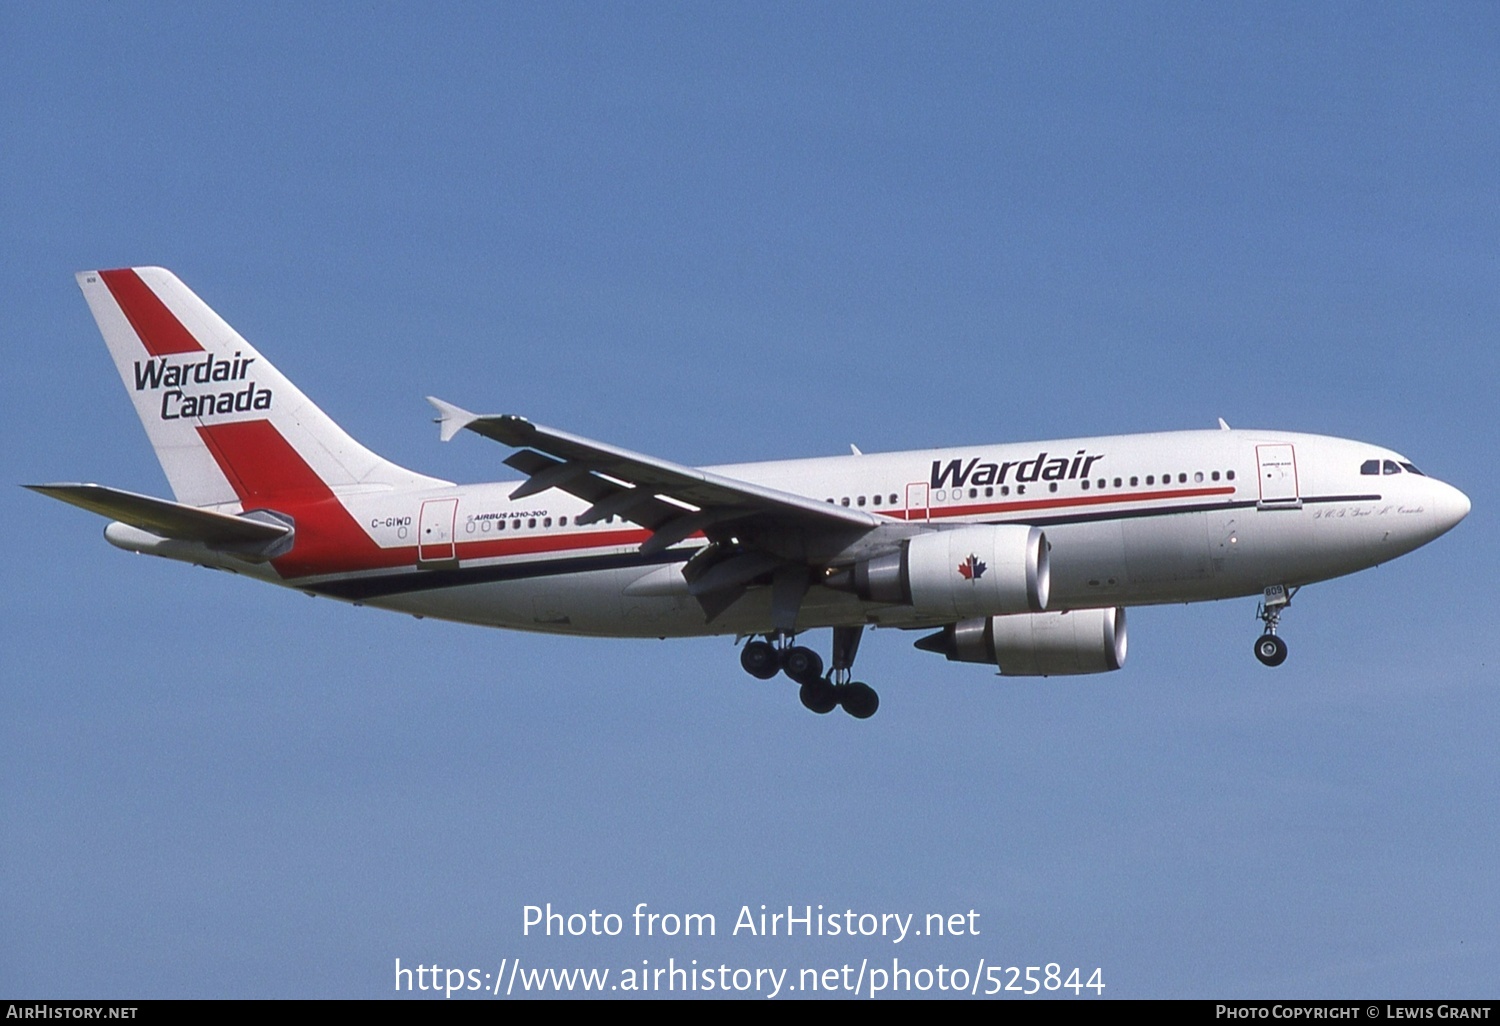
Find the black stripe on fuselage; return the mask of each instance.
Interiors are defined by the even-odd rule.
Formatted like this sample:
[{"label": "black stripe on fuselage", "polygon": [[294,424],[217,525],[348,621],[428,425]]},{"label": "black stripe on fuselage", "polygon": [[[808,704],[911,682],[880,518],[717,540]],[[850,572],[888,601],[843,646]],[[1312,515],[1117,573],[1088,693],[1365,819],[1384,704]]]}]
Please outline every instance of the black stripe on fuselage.
[{"label": "black stripe on fuselage", "polygon": [[[395,573],[381,573],[298,586],[309,592],[352,601],[361,601],[401,594],[504,581],[522,580],[624,568],[638,568],[682,562],[691,557],[696,548],[676,548],[645,556],[637,551],[600,555],[540,559],[531,561]],[[986,522],[1043,526],[1084,523],[1257,507],[1255,500],[1170,507],[1022,517],[1012,520],[995,520]],[[1303,505],[1382,500],[1380,495],[1346,495],[1302,498]],[[966,526],[956,522],[953,527]]]},{"label": "black stripe on fuselage", "polygon": [[327,596],[357,601],[407,593],[513,580],[521,580],[632,567],[643,567],[683,562],[697,549],[669,549],[662,552],[645,555],[635,551],[615,554],[532,560],[531,561],[364,576],[306,585],[304,590]]}]

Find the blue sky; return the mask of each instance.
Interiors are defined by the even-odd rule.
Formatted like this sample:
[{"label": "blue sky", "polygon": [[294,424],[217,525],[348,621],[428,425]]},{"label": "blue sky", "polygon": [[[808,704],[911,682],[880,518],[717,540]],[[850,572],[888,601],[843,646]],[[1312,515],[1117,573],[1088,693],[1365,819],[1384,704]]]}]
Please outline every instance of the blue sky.
[{"label": "blue sky", "polygon": [[[1500,221],[1500,15],[1492,4],[1439,5],[528,5],[356,6],[6,5],[0,8],[0,338],[8,367],[0,509],[15,533],[0,619],[0,993],[13,996],[386,996],[401,964],[631,967],[666,962],[814,968],[895,957],[912,966],[1056,963],[1102,969],[1108,996],[1495,996],[1500,914],[1497,756],[1495,407]],[[113,550],[93,518],[16,488],[26,482],[87,479],[163,495],[167,488],[72,279],[74,270],[145,263],[168,265],[360,440],[398,462],[462,482],[503,477],[502,450],[474,437],[439,446],[424,395],[505,411],[689,464],[1039,438],[1236,424],[1328,433],[1391,446],[1470,494],[1475,511],[1452,535],[1391,565],[1305,590],[1283,622],[1292,658],[1274,673],[1252,659],[1254,600],[1132,611],[1129,665],[1110,677],[1015,682],[915,651],[898,631],[867,636],[858,670],[883,696],[875,720],[807,715],[788,684],[747,678],[725,638],[668,643],[544,638],[400,618]],[[741,905],[883,912],[980,912],[980,936],[906,942],[726,937]],[[523,938],[523,906],[627,912],[643,900],[656,910],[716,914],[715,939]]]}]

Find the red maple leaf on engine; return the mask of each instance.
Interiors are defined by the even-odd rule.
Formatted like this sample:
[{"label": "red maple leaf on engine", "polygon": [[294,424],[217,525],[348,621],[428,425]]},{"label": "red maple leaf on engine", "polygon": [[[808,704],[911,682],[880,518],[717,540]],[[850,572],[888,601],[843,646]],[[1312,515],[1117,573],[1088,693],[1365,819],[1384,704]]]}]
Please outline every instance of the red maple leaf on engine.
[{"label": "red maple leaf on engine", "polygon": [[972,553],[964,562],[958,565],[958,572],[967,580],[974,581],[982,577],[987,568],[986,564],[978,559]]}]

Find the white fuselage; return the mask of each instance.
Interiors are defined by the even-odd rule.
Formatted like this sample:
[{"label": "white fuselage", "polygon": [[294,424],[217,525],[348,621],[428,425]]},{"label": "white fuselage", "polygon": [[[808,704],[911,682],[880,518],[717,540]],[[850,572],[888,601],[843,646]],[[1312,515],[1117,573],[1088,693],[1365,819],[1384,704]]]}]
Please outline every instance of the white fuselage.
[{"label": "white fuselage", "polygon": [[[1460,521],[1470,506],[1459,490],[1418,472],[1395,452],[1356,441],[1271,431],[1223,430],[1159,433],[746,464],[711,468],[724,476],[863,510],[891,520],[890,536],[965,524],[1027,524],[1042,527],[1051,550],[1051,610],[1195,601],[1256,594],[1271,584],[1299,585],[1371,567],[1425,544]],[[343,507],[382,552],[411,554],[392,565],[290,577],[215,554],[152,547],[158,553],[226,566],[300,589],[417,615],[509,628],[595,636],[676,636],[770,631],[770,588],[754,588],[710,622],[687,588],[681,568],[704,542],[697,537],[649,557],[638,550],[650,532],[619,519],[580,527],[575,521],[589,504],[556,489],[512,501],[515,482],[340,495]],[[929,612],[864,601],[852,594],[814,585],[800,607],[797,629],[870,624],[921,628],[939,623]]]}]

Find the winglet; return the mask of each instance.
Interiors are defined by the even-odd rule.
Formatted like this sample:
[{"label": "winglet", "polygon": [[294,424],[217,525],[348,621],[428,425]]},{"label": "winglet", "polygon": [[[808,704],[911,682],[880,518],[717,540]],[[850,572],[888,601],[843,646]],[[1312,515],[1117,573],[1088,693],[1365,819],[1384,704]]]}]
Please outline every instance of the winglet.
[{"label": "winglet", "polygon": [[434,421],[440,425],[440,441],[446,442],[471,423],[480,419],[478,415],[434,397],[428,395],[427,400],[441,415]]},{"label": "winglet", "polygon": [[1221,431],[1227,431],[1231,430],[1230,426],[1227,423],[1221,416],[1218,420],[1218,424]]}]

